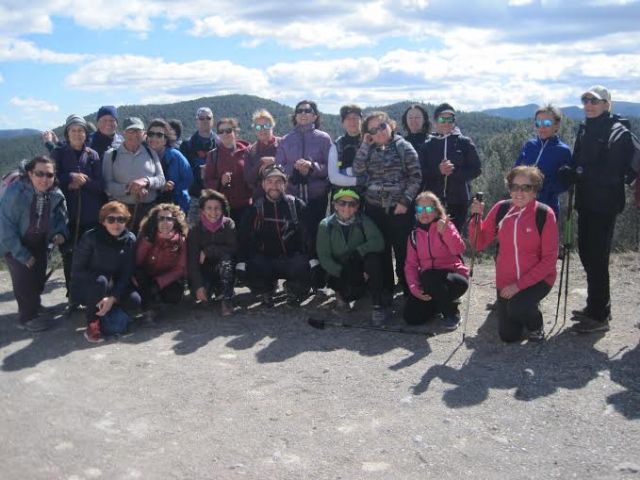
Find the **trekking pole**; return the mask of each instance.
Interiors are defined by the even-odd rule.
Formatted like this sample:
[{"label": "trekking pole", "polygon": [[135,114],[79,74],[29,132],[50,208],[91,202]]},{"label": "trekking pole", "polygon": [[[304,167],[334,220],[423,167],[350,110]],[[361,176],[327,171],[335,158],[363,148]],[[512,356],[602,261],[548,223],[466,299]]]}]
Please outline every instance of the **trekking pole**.
[{"label": "trekking pole", "polygon": [[[462,342],[464,343],[466,336],[467,327],[470,309],[470,304],[472,285],[473,274],[475,261],[477,250],[477,241],[480,224],[480,214],[474,214],[472,219],[475,222],[474,237],[471,247],[472,256],[471,259],[469,273],[469,285],[467,295],[465,317],[463,323],[463,327]],[[477,192],[474,198],[479,202],[483,202],[483,192]]]}]

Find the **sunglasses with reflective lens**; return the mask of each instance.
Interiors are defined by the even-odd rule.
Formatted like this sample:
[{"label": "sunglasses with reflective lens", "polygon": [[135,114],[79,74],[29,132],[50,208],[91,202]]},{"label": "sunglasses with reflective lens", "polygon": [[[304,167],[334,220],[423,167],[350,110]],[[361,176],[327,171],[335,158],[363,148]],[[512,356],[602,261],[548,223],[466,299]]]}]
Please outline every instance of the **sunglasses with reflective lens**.
[{"label": "sunglasses with reflective lens", "polygon": [[163,138],[166,136],[165,133],[156,131],[151,131],[147,132],[147,137],[151,138],[155,137],[159,138]]},{"label": "sunglasses with reflective lens", "polygon": [[314,113],[314,110],[311,108],[299,108],[296,110],[296,114],[310,114]]},{"label": "sunglasses with reflective lens", "polygon": [[358,207],[359,203],[356,201],[341,200],[337,200],[336,203],[337,206],[344,207],[349,207],[354,208]]},{"label": "sunglasses with reflective lens", "polygon": [[543,128],[548,128],[554,125],[553,121],[549,119],[545,119],[543,120],[535,120],[534,124],[536,128],[540,128],[545,127]]},{"label": "sunglasses with reflective lens", "polygon": [[112,215],[108,216],[105,219],[108,224],[112,224],[116,223],[120,224],[124,224],[127,222],[127,218],[123,216],[110,216]]},{"label": "sunglasses with reflective lens", "polygon": [[431,206],[418,206],[418,204],[415,208],[415,210],[417,214],[428,213],[433,213],[436,211],[435,207]]},{"label": "sunglasses with reflective lens", "polygon": [[175,217],[169,216],[158,215],[158,222],[172,222],[172,224],[175,220]]},{"label": "sunglasses with reflective lens", "polygon": [[55,174],[50,172],[46,172],[39,170],[34,170],[33,173],[36,177],[40,178],[47,177],[45,178],[50,179],[54,178]]},{"label": "sunglasses with reflective lens", "polygon": [[441,124],[451,124],[455,123],[455,117],[453,116],[438,116],[437,118],[437,122]]},{"label": "sunglasses with reflective lens", "polygon": [[272,128],[272,125],[269,123],[265,123],[267,124],[255,124],[254,126],[255,131],[268,130]]},{"label": "sunglasses with reflective lens", "polygon": [[596,105],[603,101],[594,97],[586,97],[586,96],[581,98],[581,103],[584,105],[586,105],[590,103],[592,105]]},{"label": "sunglasses with reflective lens", "polygon": [[234,132],[234,129],[232,128],[228,128],[224,129],[218,129],[217,132],[219,134],[230,134]]},{"label": "sunglasses with reflective lens", "polygon": [[517,184],[513,183],[509,185],[509,191],[512,193],[521,192],[525,193],[529,193],[533,191],[534,189],[533,185],[529,184]]},{"label": "sunglasses with reflective lens", "polygon": [[381,131],[386,130],[388,124],[384,122],[381,122],[377,127],[373,127],[368,129],[367,131],[370,135],[374,135]]}]

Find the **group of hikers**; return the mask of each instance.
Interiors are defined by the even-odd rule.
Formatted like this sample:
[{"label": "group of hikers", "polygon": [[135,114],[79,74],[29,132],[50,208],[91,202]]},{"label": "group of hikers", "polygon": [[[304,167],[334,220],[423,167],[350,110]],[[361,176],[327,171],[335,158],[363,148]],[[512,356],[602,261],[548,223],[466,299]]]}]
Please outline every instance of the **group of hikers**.
[{"label": "group of hikers", "polygon": [[51,251],[57,246],[62,254],[69,312],[84,306],[87,323],[85,336],[89,342],[101,342],[106,334],[125,328],[132,313],[153,324],[159,304],[182,302],[187,282],[193,300],[207,305],[217,297],[221,316],[234,314],[235,285],[241,281],[266,306],[272,306],[281,279],[288,304],[295,308],[316,290],[329,286],[335,293],[336,309],[348,312],[363,295],[371,296],[371,325],[382,326],[391,320],[395,288],[404,293],[403,319],[412,325],[438,321],[446,331],[458,328],[460,299],[469,287],[470,268],[464,263],[466,229],[472,253],[485,249],[497,238],[495,307],[499,320],[499,337],[506,342],[544,340],[543,318],[538,304],[554,286],[559,250],[559,194],[574,188],[580,258],[587,275],[588,293],[586,307],[573,312],[576,332],[608,331],[611,314],[608,267],[614,224],[625,203],[625,176],[629,173],[635,146],[625,121],[611,113],[611,95],[605,87],[594,86],[581,95],[585,115],[573,151],[558,138],[561,111],[550,105],[539,108],[534,115],[536,137],[526,142],[505,179],[510,198],[496,203],[486,216],[483,200],[471,194],[470,182],[481,174],[482,166],[475,144],[456,127],[456,110],[447,102],[436,107],[432,122],[423,106],[411,105],[400,119],[405,136],[398,134],[396,122],[381,110],[365,114],[358,105],[344,105],[339,112],[345,133],[334,141],[321,128],[317,103],[303,99],[294,108],[291,131],[280,138],[273,133],[277,122],[266,109],[252,115],[253,145],[237,138],[238,121],[224,117],[215,122],[212,110],[203,106],[196,111],[197,132],[180,143],[181,123],[154,118],[147,126],[139,117],[125,118],[120,135],[117,108],[103,105],[97,112],[96,131],[81,115],[68,116],[60,142],[51,131],[43,134],[49,153],[26,161],[23,173],[7,187],[0,201],[0,251],[9,269],[18,306],[18,327],[41,332],[53,324],[41,302]]}]

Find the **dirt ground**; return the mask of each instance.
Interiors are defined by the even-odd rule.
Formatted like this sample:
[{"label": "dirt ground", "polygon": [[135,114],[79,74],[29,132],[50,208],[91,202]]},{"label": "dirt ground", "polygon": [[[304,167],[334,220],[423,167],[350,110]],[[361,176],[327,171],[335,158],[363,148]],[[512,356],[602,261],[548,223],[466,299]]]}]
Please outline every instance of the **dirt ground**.
[{"label": "dirt ground", "polygon": [[[186,305],[165,310],[157,327],[134,328],[132,334],[94,346],[83,339],[83,314],[57,319],[55,329],[34,335],[16,329],[16,306],[6,272],[0,273],[0,415],[2,479],[461,479],[520,479],[543,478],[613,479],[640,478],[640,350],[639,341],[640,255],[629,253],[615,256],[612,270],[613,320],[610,333],[582,336],[570,332],[560,317],[551,339],[542,344],[505,345],[498,340],[495,318],[484,307],[494,297],[492,262],[476,266],[466,341],[461,343],[461,331],[433,336],[339,328],[313,329],[307,323],[308,317],[338,321],[330,299],[323,296],[296,310],[281,304],[270,310],[254,304],[247,293],[240,294],[240,306],[233,318],[220,318],[217,305],[204,308]],[[584,277],[573,254],[568,309],[583,307],[586,292]],[[64,286],[57,271],[44,298],[44,304],[64,307]],[[556,287],[543,303],[547,332],[553,327],[557,294]],[[355,312],[341,317],[346,323],[366,325],[368,313],[366,302]],[[394,327],[403,327],[397,311]]]}]

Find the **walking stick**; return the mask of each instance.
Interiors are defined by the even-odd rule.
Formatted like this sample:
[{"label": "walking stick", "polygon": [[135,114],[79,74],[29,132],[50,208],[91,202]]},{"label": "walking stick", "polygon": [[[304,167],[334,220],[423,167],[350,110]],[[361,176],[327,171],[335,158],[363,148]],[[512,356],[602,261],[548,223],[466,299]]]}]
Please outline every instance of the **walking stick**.
[{"label": "walking stick", "polygon": [[[469,285],[467,295],[465,317],[463,323],[463,327],[462,342],[464,343],[466,336],[467,327],[470,309],[470,304],[473,276],[474,267],[477,250],[477,243],[478,233],[480,226],[480,214],[475,213],[471,219],[475,222],[474,237],[471,247],[472,256],[471,258],[469,274]],[[483,192],[476,192],[475,199],[482,203],[483,200]]]}]

